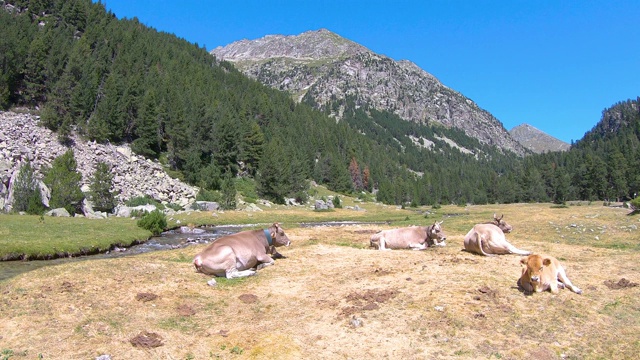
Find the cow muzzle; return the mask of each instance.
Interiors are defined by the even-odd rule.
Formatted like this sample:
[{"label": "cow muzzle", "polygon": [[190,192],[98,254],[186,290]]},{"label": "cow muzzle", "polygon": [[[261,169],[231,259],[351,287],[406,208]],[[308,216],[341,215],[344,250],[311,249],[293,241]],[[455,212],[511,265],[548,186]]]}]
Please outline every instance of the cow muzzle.
[{"label": "cow muzzle", "polygon": [[533,282],[539,282],[540,280],[539,276],[531,276],[530,280]]}]

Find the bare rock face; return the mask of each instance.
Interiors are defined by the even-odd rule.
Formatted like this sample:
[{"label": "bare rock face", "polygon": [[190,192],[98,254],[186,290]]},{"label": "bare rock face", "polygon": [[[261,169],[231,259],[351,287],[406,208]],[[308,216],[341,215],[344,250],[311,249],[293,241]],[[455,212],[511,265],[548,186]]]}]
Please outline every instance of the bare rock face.
[{"label": "bare rock face", "polygon": [[540,153],[558,151],[568,151],[571,145],[547,134],[528,124],[522,124],[515,127],[509,131],[512,137],[525,147],[535,153]]},{"label": "bare rock face", "polygon": [[[109,165],[113,174],[113,190],[118,194],[116,198],[121,203],[134,197],[147,195],[161,202],[177,204],[183,206],[194,201],[197,192],[196,188],[168,176],[160,164],[136,155],[125,145],[118,146],[85,141],[75,137],[72,147],[77,164],[77,169],[82,175],[82,189],[87,189],[98,162],[103,162]],[[68,147],[61,145],[57,140],[56,134],[45,128],[37,125],[38,116],[8,112],[0,112],[0,193],[0,210],[9,211],[11,206],[11,180],[23,164],[29,159],[38,179],[42,179],[42,170],[46,167],[50,167],[54,159],[67,151]]]},{"label": "bare rock face", "polygon": [[[480,108],[471,100],[444,85],[435,77],[408,60],[396,61],[383,55],[376,54],[364,47],[327,30],[309,31],[296,36],[269,35],[257,40],[243,40],[212,50],[211,54],[222,60],[232,62],[240,71],[262,83],[277,89],[290,92],[296,101],[302,101],[306,96],[321,106],[350,97],[358,104],[367,104],[378,110],[392,112],[405,120],[424,124],[435,122],[448,127],[460,128],[469,136],[487,144],[522,155],[528,151],[514,140],[500,122],[488,112]],[[332,115],[340,120],[344,107],[339,107]]]}]

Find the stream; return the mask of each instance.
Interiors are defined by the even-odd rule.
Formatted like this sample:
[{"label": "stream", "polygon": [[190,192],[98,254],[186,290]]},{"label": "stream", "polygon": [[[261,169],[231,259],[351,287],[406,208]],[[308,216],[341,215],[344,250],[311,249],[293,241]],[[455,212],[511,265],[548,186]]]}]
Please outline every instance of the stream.
[{"label": "stream", "polygon": [[[155,251],[168,250],[182,248],[195,244],[204,244],[212,242],[220,237],[238,232],[245,228],[262,225],[267,228],[267,224],[247,224],[243,225],[233,225],[211,226],[196,228],[191,230],[185,227],[167,231],[157,236],[152,237],[146,242],[126,248],[117,248],[109,252],[93,255],[75,257],[61,258],[50,260],[16,261],[0,261],[0,281],[46,266],[53,266],[66,263],[99,259],[115,258],[140,254]],[[363,224],[384,224],[384,222],[359,222],[350,221],[346,222],[328,222],[302,223],[296,224],[300,227],[341,226]]]}]

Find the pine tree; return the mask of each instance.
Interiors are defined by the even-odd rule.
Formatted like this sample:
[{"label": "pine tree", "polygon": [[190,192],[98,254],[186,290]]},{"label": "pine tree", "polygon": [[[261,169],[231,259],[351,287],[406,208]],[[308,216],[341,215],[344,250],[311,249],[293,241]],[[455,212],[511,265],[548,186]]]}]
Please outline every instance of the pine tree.
[{"label": "pine tree", "polygon": [[266,144],[262,160],[260,163],[259,170],[256,178],[257,182],[257,189],[260,195],[277,203],[284,203],[284,199],[286,195],[286,185],[283,178],[289,175],[288,168],[286,165],[286,160],[280,138],[275,138]]},{"label": "pine tree", "polygon": [[349,172],[351,176],[351,180],[352,182],[353,188],[355,191],[359,191],[363,189],[363,182],[359,167],[359,166],[355,157],[352,157],[349,167]]},{"label": "pine tree", "polygon": [[362,179],[363,185],[364,190],[369,191],[371,188],[370,184],[371,178],[369,166],[368,165],[364,167]]},{"label": "pine tree", "polygon": [[12,210],[16,212],[24,211],[30,214],[42,214],[46,207],[42,204],[41,194],[36,177],[35,176],[34,170],[29,161],[26,161],[21,167],[15,183],[13,186],[13,206]]},{"label": "pine tree", "polygon": [[113,176],[108,165],[103,162],[98,162],[96,165],[94,174],[91,179],[90,188],[91,189],[90,196],[94,209],[100,211],[111,212],[116,205],[116,200],[114,194],[111,190],[113,183]]},{"label": "pine tree", "polygon": [[257,122],[253,121],[250,125],[248,130],[244,136],[240,151],[240,158],[245,164],[249,175],[254,176],[258,168],[258,165],[262,156],[263,151],[264,135]]},{"label": "pine tree", "polygon": [[236,188],[234,180],[230,173],[226,173],[221,185],[222,197],[222,202],[221,207],[226,210],[232,210],[236,208]]},{"label": "pine tree", "polygon": [[77,170],[77,163],[75,159],[73,151],[69,149],[62,155],[56,158],[52,163],[51,168],[46,171],[43,181],[49,188],[51,192],[50,208],[59,208],[64,207],[71,215],[80,210],[82,201],[84,196],[80,188],[80,183],[82,179],[82,175]]}]

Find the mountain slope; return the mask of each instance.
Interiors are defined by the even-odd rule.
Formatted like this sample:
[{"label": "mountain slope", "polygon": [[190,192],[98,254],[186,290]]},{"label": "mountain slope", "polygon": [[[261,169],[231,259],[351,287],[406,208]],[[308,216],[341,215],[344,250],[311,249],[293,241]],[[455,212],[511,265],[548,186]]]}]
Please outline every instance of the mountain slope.
[{"label": "mountain slope", "polygon": [[265,84],[277,89],[290,92],[297,101],[306,101],[330,112],[332,116],[341,119],[346,99],[353,99],[357,105],[368,106],[380,111],[388,111],[405,120],[423,124],[434,123],[461,129],[469,136],[482,142],[523,155],[526,151],[508,132],[495,117],[461,94],[445,86],[433,76],[409,61],[396,61],[386,56],[377,54],[360,45],[327,30],[310,31],[296,36],[269,35],[257,40],[243,40],[212,50],[211,54],[222,60],[233,62],[239,70]]},{"label": "mountain slope", "polygon": [[513,138],[526,148],[535,153],[541,153],[553,151],[566,151],[570,148],[570,144],[564,142],[554,137],[549,135],[534,127],[528,124],[522,124],[513,128],[509,132]]}]

